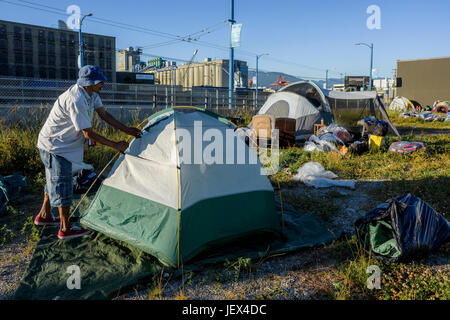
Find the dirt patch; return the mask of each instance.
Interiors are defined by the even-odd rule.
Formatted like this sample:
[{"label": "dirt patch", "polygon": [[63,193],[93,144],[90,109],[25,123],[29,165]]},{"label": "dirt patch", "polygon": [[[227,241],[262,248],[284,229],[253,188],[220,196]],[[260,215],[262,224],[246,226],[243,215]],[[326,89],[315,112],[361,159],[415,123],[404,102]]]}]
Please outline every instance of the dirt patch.
[{"label": "dirt patch", "polygon": [[[347,234],[354,234],[354,222],[358,219],[364,216],[366,212],[375,207],[379,202],[370,194],[375,191],[383,188],[384,182],[380,180],[369,180],[365,181],[357,181],[355,189],[339,187],[334,187],[315,189],[299,183],[296,188],[283,190],[282,192],[288,194],[295,194],[305,196],[318,201],[320,206],[321,202],[328,203],[333,211],[329,212],[326,218],[335,225],[339,227]],[[314,206],[308,208],[312,212],[321,214],[315,210]],[[297,207],[298,210],[303,211],[301,207]]]}]

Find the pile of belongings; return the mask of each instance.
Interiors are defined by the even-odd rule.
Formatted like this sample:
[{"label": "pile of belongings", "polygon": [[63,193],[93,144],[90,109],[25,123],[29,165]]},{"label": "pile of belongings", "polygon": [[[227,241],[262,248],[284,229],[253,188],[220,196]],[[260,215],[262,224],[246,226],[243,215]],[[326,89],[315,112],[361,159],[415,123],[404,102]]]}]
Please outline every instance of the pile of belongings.
[{"label": "pile of belongings", "polygon": [[335,186],[340,187],[345,187],[355,189],[355,181],[351,180],[333,180],[338,177],[336,174],[330,171],[326,171],[320,163],[316,162],[308,162],[298,169],[297,174],[292,177],[292,180],[297,181],[301,181],[308,186],[316,188],[323,188]]},{"label": "pile of belongings", "polygon": [[362,218],[358,219],[355,223],[356,232],[359,241],[366,252],[380,259],[391,261],[406,261],[411,259],[420,258],[431,251],[435,250],[442,244],[450,239],[450,224],[446,219],[423,200],[411,194],[406,194],[388,200],[370,211]]},{"label": "pile of belongings", "polygon": [[83,194],[87,192],[96,192],[99,188],[103,180],[103,177],[99,176],[95,173],[94,168],[92,165],[83,162],[79,163],[72,163],[73,190],[73,194]]},{"label": "pile of belongings", "polygon": [[18,172],[11,175],[3,177],[4,176],[0,175],[0,214],[3,213],[9,201],[16,199],[24,195],[28,184],[28,178],[24,177],[20,172]]},{"label": "pile of belongings", "polygon": [[101,184],[104,179],[102,176],[98,176],[94,170],[83,169],[78,172],[76,176],[73,177],[73,194],[83,194],[87,192],[95,192],[100,188]]},{"label": "pile of belongings", "polygon": [[364,137],[365,133],[369,134],[372,134],[378,136],[385,136],[388,132],[388,123],[382,120],[380,120],[373,116],[369,116],[364,118],[363,127],[363,135]]},{"label": "pile of belongings", "polygon": [[399,117],[404,118],[415,117],[423,119],[423,120],[428,122],[439,121],[444,121],[444,119],[441,115],[435,114],[430,111],[426,111],[422,113],[418,113],[413,111],[413,112],[400,113]]},{"label": "pile of belongings", "polygon": [[349,146],[349,152],[356,154],[362,154],[366,152],[371,148],[375,148],[379,149],[384,143],[384,138],[388,132],[388,123],[373,116],[369,116],[364,118],[362,122],[363,128],[362,135],[361,139],[354,142]]},{"label": "pile of belongings", "polygon": [[444,121],[446,122],[450,122],[450,112],[448,112],[446,116]]},{"label": "pile of belongings", "polygon": [[351,135],[345,128],[338,124],[333,123],[332,125],[321,127],[318,131],[317,136],[313,134],[305,144],[303,149],[306,151],[321,151],[328,152],[333,151],[337,152],[348,143],[352,139]]},{"label": "pile of belongings", "polygon": [[415,152],[419,150],[424,150],[425,148],[425,144],[421,142],[420,142],[399,141],[392,143],[390,147],[389,146],[389,151],[393,152],[397,152],[403,154],[409,154]]}]

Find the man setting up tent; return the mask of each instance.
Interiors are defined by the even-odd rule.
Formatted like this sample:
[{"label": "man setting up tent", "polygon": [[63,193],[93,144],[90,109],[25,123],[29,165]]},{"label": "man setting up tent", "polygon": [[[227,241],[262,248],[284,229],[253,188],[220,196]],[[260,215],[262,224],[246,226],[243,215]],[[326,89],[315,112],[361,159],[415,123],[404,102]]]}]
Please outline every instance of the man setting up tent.
[{"label": "man setting up tent", "polygon": [[[57,236],[61,239],[73,238],[88,234],[90,230],[72,225],[69,220],[69,212],[72,201],[73,182],[72,177],[72,163],[82,163],[86,139],[97,142],[123,152],[128,148],[128,143],[124,141],[114,142],[95,132],[91,124],[94,110],[100,118],[115,128],[135,137],[139,137],[142,132],[138,129],[124,125],[107,112],[100,99],[99,94],[106,79],[99,67],[91,65],[86,65],[80,69],[78,81],[66,91],[58,97],[46,121],[39,134],[37,145],[43,163],[45,167],[46,179],[43,204],[41,209],[34,221],[36,225],[61,225]],[[51,207],[58,207],[60,217],[52,217],[51,212]]]}]

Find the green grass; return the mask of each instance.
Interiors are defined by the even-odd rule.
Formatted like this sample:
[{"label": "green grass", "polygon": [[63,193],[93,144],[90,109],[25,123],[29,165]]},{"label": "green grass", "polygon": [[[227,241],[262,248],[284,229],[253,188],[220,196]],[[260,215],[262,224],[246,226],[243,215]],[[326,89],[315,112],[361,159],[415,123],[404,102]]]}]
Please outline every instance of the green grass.
[{"label": "green grass", "polygon": [[0,247],[1,247],[11,242],[19,236],[25,236],[25,239],[28,244],[33,244],[37,242],[39,238],[39,231],[35,225],[32,216],[26,216],[24,212],[19,210],[15,209],[13,205],[8,205],[4,213],[0,217]]},{"label": "green grass", "polygon": [[[395,111],[388,111],[389,117],[394,126],[399,128],[406,127],[410,128],[415,127],[415,128],[432,129],[445,129],[450,130],[450,122],[440,121],[427,122],[423,119],[414,117],[404,118],[400,118],[399,115],[403,112]],[[437,113],[440,115],[445,118],[445,114],[441,113]]]},{"label": "green grass", "polygon": [[[407,155],[404,155],[383,150],[376,152],[368,152],[362,155],[353,155],[349,153],[344,157],[332,152],[308,152],[304,151],[300,148],[293,148],[282,150],[280,157],[280,167],[287,168],[290,172],[295,173],[297,169],[307,162],[314,161],[321,163],[325,169],[330,170],[338,174],[340,178],[349,179],[390,179],[395,180],[408,179],[417,179],[429,177],[450,176],[450,169],[445,164],[450,162],[450,135],[440,135],[436,136],[405,136],[400,140],[425,142],[426,150]],[[284,182],[289,181],[289,175],[284,172],[279,172],[277,178]],[[387,137],[386,142],[388,145],[401,139],[394,137]]]},{"label": "green grass", "polygon": [[429,267],[422,265],[413,263],[408,265],[405,264],[383,263],[383,273],[381,283],[381,290],[377,294],[377,299],[390,300],[450,300],[450,279],[448,273],[442,270],[432,271]]},{"label": "green grass", "polygon": [[[408,263],[394,262],[396,263],[377,260],[363,252],[363,251],[355,235],[351,239],[339,240],[334,243],[325,250],[338,258],[338,262],[332,270],[333,278],[337,280],[333,283],[334,289],[331,295],[338,300],[361,299],[394,300],[433,300],[437,299],[446,300],[450,300],[450,285],[448,272],[443,269],[439,270],[432,270],[431,267],[421,262],[412,262]],[[380,268],[381,274],[380,289],[369,289],[367,286],[367,280],[371,273],[367,271],[369,266],[376,266]]]},{"label": "green grass", "polygon": [[[447,200],[450,196],[450,139],[449,135],[425,136],[405,136],[401,140],[425,142],[426,150],[407,155],[390,152],[383,150],[376,152],[371,152],[361,155],[346,154],[345,158],[334,152],[307,152],[299,148],[291,148],[283,150],[280,156],[280,171],[270,177],[274,185],[279,181],[283,187],[293,187],[302,182],[291,182],[292,176],[301,166],[310,161],[316,161],[323,165],[326,170],[330,170],[337,174],[340,179],[369,180],[385,180],[385,187],[381,190],[376,190],[373,194],[377,200],[384,201],[394,196],[410,192],[426,201],[439,212],[447,216],[449,212],[449,204]],[[392,137],[386,137],[387,146],[400,139]],[[306,204],[315,199],[305,199],[302,201]]]},{"label": "green grass", "polygon": [[246,273],[248,274],[254,271],[256,271],[256,265],[253,264],[250,258],[246,258],[240,257],[235,261],[232,261],[226,260],[224,264],[225,269],[234,281],[237,281],[242,273]]},{"label": "green grass", "polygon": [[[31,179],[32,189],[38,189],[43,183],[44,179],[43,174],[44,168],[37,148],[36,147],[38,135],[41,128],[41,125],[24,127],[20,122],[13,125],[4,125],[0,124],[0,175],[8,175],[18,171]],[[91,164],[100,171],[118,151],[102,145],[98,144],[94,147],[87,147],[85,150],[84,162]],[[93,127],[97,132],[111,140],[117,141],[126,140],[129,136],[118,130],[114,130],[109,127],[99,125],[97,118]],[[138,125],[136,123],[129,125]]]}]

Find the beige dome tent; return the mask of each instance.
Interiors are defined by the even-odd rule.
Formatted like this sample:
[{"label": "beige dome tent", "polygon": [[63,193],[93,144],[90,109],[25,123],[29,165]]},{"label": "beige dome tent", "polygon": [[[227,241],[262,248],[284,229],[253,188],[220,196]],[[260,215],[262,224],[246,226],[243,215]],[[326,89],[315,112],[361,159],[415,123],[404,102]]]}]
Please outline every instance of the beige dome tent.
[{"label": "beige dome tent", "polygon": [[[297,89],[301,89],[301,92],[285,90],[288,86],[283,88],[269,96],[265,103],[258,112],[258,115],[270,115],[273,123],[276,118],[290,118],[296,120],[296,130],[295,134],[296,140],[306,138],[312,134],[314,130],[314,124],[319,124],[323,120],[324,124],[328,125],[333,122],[333,118],[327,102],[320,89],[316,84],[308,82],[302,82],[301,88],[297,87]],[[314,88],[317,93],[312,97],[308,92]],[[274,122],[271,127],[274,128]]]}]

